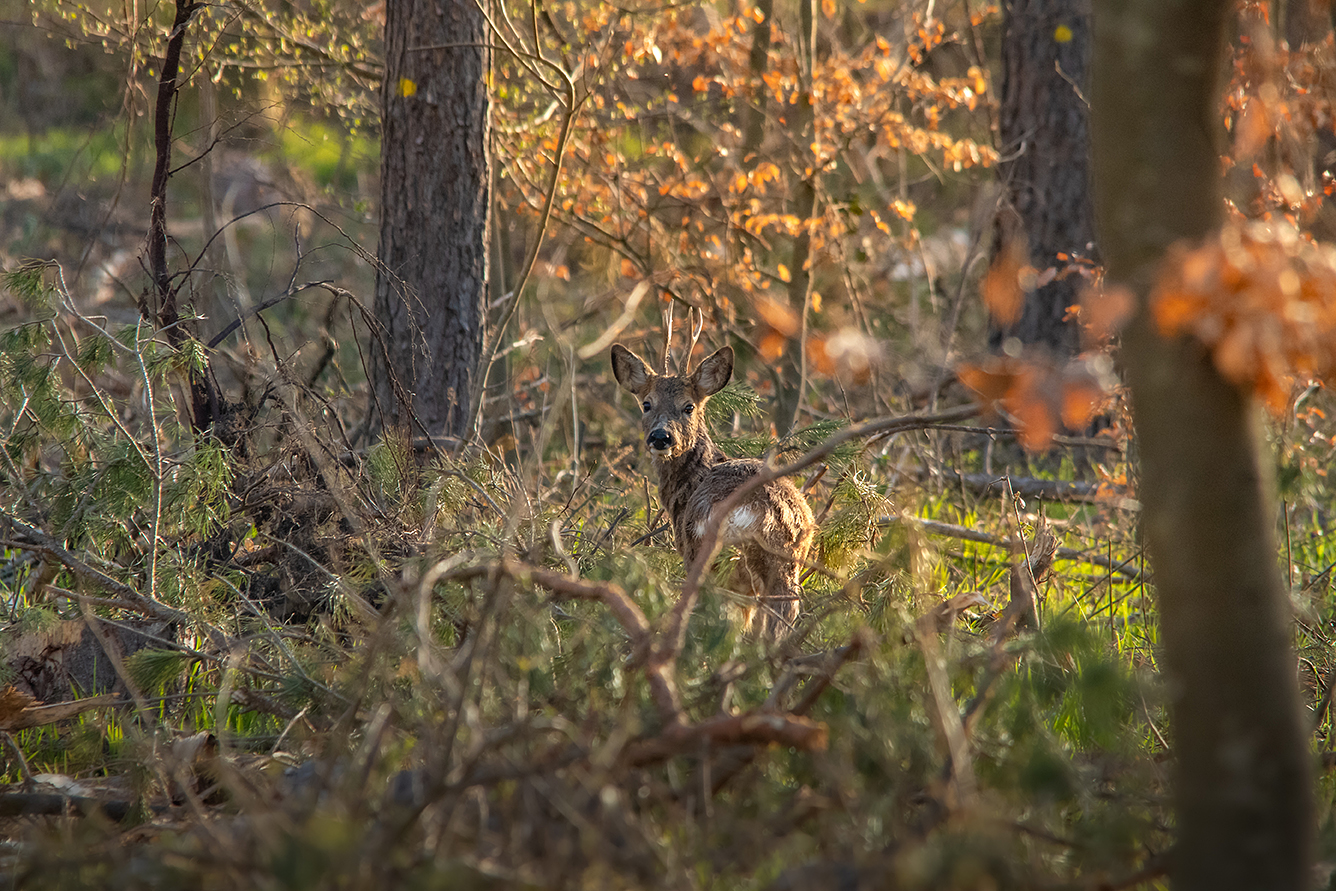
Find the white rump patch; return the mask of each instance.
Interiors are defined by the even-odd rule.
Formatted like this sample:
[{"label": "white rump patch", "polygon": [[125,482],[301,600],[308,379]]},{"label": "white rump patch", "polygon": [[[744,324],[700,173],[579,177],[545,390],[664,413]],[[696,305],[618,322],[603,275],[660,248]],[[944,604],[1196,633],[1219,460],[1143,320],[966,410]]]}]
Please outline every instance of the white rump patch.
[{"label": "white rump patch", "polygon": [[[756,505],[744,505],[734,509],[723,524],[719,531],[720,539],[725,543],[751,537],[763,516],[763,512]],[[692,530],[696,538],[700,540],[704,536],[707,526],[707,521],[701,520],[696,523]]]},{"label": "white rump patch", "polygon": [[761,518],[761,512],[753,505],[745,505],[737,507],[731,512],[725,525],[725,537],[740,536],[745,536],[753,532]]}]

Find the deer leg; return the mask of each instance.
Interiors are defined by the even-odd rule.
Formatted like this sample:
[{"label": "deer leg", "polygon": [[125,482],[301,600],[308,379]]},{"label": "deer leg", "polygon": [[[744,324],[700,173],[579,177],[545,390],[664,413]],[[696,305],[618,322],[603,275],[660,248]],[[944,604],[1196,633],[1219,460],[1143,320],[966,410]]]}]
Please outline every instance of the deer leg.
[{"label": "deer leg", "polygon": [[753,580],[753,593],[757,598],[755,616],[751,617],[747,630],[765,638],[778,639],[791,631],[799,613],[799,608],[796,564],[791,563],[761,547],[748,548],[744,556]]},{"label": "deer leg", "polygon": [[743,631],[749,635],[760,632],[764,624],[764,617],[758,615],[758,607],[766,586],[766,575],[762,561],[766,554],[753,546],[745,546],[741,551],[740,569],[747,584],[747,593],[756,599],[743,607]]}]

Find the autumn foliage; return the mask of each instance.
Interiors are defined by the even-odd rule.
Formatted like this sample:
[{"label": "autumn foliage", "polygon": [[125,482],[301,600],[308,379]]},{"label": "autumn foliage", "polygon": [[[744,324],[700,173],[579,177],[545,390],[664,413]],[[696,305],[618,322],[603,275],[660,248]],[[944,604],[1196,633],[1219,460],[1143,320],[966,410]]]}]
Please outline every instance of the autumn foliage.
[{"label": "autumn foliage", "polygon": [[631,12],[611,5],[567,3],[554,8],[549,28],[537,31],[537,52],[567,68],[575,87],[573,109],[544,87],[533,70],[513,59],[502,60],[499,161],[506,189],[522,212],[539,213],[565,115],[569,115],[569,140],[557,189],[548,273],[571,278],[575,267],[609,287],[602,299],[621,299],[638,281],[650,280],[664,298],[706,310],[712,325],[749,344],[769,364],[806,357],[816,375],[848,374],[864,382],[880,351],[849,333],[851,308],[887,297],[886,268],[918,249],[917,206],[907,189],[905,159],[917,170],[954,173],[994,163],[994,148],[968,135],[972,116],[981,115],[990,87],[983,64],[963,65],[954,77],[931,61],[959,26],[978,26],[991,12],[987,6],[950,23],[917,13],[899,39],[841,26],[843,11],[827,1],[816,6],[817,22],[805,24],[745,3],[728,16],[686,6]]},{"label": "autumn foliage", "polygon": [[1166,336],[1190,335],[1207,346],[1219,371],[1233,383],[1252,389],[1274,413],[1287,408],[1295,378],[1326,378],[1336,372],[1336,248],[1318,244],[1284,222],[1233,224],[1199,247],[1179,246],[1170,257],[1152,295],[1152,309],[1158,329]]}]

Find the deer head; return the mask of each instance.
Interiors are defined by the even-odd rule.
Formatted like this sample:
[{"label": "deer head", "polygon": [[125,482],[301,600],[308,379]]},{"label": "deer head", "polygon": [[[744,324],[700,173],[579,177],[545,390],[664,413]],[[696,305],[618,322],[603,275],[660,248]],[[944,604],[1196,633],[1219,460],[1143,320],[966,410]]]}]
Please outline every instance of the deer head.
[{"label": "deer head", "polygon": [[620,386],[638,398],[643,412],[642,425],[651,454],[660,460],[671,460],[689,452],[704,438],[708,439],[704,409],[707,399],[725,387],[732,375],[734,356],[732,347],[723,347],[702,361],[694,372],[676,375],[654,373],[646,362],[621,344],[614,344],[611,353],[614,374]]}]

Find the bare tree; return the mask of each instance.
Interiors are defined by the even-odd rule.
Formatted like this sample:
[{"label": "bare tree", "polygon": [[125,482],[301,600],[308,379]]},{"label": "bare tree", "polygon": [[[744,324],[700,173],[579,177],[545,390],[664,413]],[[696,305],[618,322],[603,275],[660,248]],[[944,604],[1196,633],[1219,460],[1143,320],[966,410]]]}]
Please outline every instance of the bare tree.
[{"label": "bare tree", "polygon": [[378,410],[386,426],[413,426],[413,415],[430,434],[466,435],[472,420],[469,402],[480,363],[489,270],[490,214],[489,100],[487,78],[491,62],[485,15],[475,0],[387,0],[385,25],[386,65],[382,96],[382,215],[375,309],[381,342],[372,344],[371,382]]},{"label": "bare tree", "polygon": [[1300,889],[1309,885],[1313,806],[1306,732],[1300,717],[1290,603],[1277,567],[1272,487],[1262,472],[1253,399],[1221,377],[1203,346],[1160,337],[1147,310],[1146,296],[1170,243],[1206,236],[1222,223],[1219,110],[1232,5],[1218,0],[1103,0],[1096,15],[1092,95],[1094,184],[1099,230],[1108,278],[1137,292],[1141,309],[1124,334],[1123,356],[1132,393],[1140,454],[1145,533],[1155,573],[1176,759],[1177,844],[1171,866],[1175,886],[1184,889]]},{"label": "bare tree", "polygon": [[[1089,183],[1089,115],[1085,97],[1090,43],[1090,0],[1011,0],[1005,5],[1002,47],[1002,78],[997,140],[1003,161],[997,166],[1007,199],[996,224],[995,251],[1027,246],[1029,264],[1040,270],[1067,265],[1058,255],[1091,257],[1095,235]],[[1027,291],[1020,318],[1007,327],[993,327],[989,344],[996,350],[1011,336],[1027,346],[1042,345],[1058,355],[1074,355],[1079,349],[1079,331],[1066,318],[1068,308],[1077,302],[1079,278],[1060,277]]]}]

